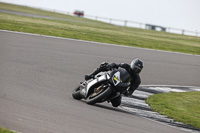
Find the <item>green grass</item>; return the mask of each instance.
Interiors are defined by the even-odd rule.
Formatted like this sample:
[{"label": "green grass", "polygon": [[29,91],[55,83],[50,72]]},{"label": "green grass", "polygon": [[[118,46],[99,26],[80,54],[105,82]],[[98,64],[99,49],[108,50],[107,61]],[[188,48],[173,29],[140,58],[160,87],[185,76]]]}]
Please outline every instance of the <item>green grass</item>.
[{"label": "green grass", "polygon": [[200,37],[187,36],[183,35],[174,34],[163,32],[133,28],[124,27],[116,26],[101,22],[62,14],[52,12],[44,11],[37,9],[22,6],[0,3],[0,9],[16,11],[29,13],[38,14],[42,15],[68,19],[74,21],[65,21],[57,20],[43,19],[28,17],[13,15],[4,13],[0,13],[0,29],[15,31],[26,32],[40,34],[77,39],[109,43],[137,47],[155,49],[161,50],[178,52],[194,54],[200,55]]},{"label": "green grass", "polygon": [[8,130],[10,129],[1,128],[0,126],[0,133],[16,133],[12,131]]},{"label": "green grass", "polygon": [[148,103],[153,110],[159,112],[159,113],[170,117],[177,121],[182,122],[184,123],[200,129],[200,92],[187,92],[181,93],[169,92],[171,93],[166,93],[153,95],[148,98],[146,102]]}]

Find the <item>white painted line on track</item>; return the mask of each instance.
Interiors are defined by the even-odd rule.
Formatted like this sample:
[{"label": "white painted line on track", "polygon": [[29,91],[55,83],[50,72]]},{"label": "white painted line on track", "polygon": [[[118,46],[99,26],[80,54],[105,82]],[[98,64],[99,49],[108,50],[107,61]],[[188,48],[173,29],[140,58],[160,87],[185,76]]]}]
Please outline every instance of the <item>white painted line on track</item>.
[{"label": "white painted line on track", "polygon": [[137,49],[142,50],[153,51],[167,53],[182,55],[196,56],[200,57],[200,55],[189,54],[185,53],[174,52],[159,50],[144,48],[134,47],[121,45],[113,44],[98,42],[90,41],[82,40],[67,38],[59,37],[44,35],[29,33],[14,31],[4,30],[0,29],[1,32],[7,32],[20,34],[27,35],[37,36],[51,38],[57,39],[68,40],[80,42],[84,42],[89,43],[98,44],[112,46],[118,47],[129,48]]},{"label": "white painted line on track", "polygon": [[199,88],[200,90],[200,87],[196,86],[188,86],[174,85],[139,85],[142,87],[175,87],[179,88],[177,87],[184,88]]}]

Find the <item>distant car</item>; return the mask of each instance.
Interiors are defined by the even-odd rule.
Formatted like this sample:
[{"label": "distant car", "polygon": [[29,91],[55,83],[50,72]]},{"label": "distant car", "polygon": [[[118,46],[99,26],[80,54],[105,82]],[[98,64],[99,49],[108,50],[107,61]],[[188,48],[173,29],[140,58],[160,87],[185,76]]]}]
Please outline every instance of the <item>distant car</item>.
[{"label": "distant car", "polygon": [[76,16],[83,17],[84,16],[84,12],[82,11],[76,10],[72,13]]}]

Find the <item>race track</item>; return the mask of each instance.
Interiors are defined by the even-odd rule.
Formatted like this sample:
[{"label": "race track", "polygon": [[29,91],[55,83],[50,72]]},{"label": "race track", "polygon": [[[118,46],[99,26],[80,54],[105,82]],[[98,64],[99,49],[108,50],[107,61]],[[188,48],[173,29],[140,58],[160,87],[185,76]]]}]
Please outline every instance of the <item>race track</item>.
[{"label": "race track", "polygon": [[115,133],[126,132],[149,133],[180,133],[187,132],[177,128],[169,126],[141,117],[129,113],[118,108],[113,108],[109,103],[99,104],[92,106],[88,105],[83,101],[74,100],[71,96],[72,91],[83,79],[84,75],[89,73],[98,66],[102,62],[117,62],[115,63],[125,62],[129,63],[135,57],[141,58],[144,62],[144,69],[141,75],[142,81],[142,85],[170,85],[193,86],[200,86],[200,56],[190,55],[135,48],[117,46],[76,40],[70,39],[66,39],[27,34],[15,33],[4,31],[0,31],[0,117],[0,127],[6,127],[24,133],[85,133],[100,133],[104,132]]}]

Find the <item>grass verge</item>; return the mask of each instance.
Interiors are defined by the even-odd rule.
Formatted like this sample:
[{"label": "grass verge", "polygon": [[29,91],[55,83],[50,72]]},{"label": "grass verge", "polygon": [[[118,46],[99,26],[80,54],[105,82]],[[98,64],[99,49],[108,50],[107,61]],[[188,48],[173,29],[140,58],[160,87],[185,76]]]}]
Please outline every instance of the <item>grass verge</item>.
[{"label": "grass verge", "polygon": [[0,3],[0,9],[37,14],[42,15],[68,19],[74,21],[56,20],[47,19],[28,17],[15,15],[4,13],[0,13],[0,29],[2,29],[14,31],[27,32],[31,33],[48,35],[53,36],[70,38],[107,43],[123,45],[161,50],[178,52],[194,54],[200,55],[200,37],[189,36],[174,34],[163,32],[133,28],[124,27],[116,26],[109,24],[82,18],[51,12],[41,10],[22,6]]},{"label": "grass verge", "polygon": [[0,126],[0,133],[17,133],[9,130],[10,129],[1,128]]},{"label": "grass verge", "polygon": [[152,110],[153,110],[169,117],[174,119],[176,121],[182,122],[184,123],[200,129],[200,92],[187,92],[179,93],[171,92],[169,93],[165,93],[153,95],[149,97],[146,101],[150,106]]}]

